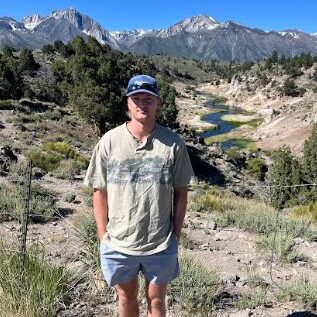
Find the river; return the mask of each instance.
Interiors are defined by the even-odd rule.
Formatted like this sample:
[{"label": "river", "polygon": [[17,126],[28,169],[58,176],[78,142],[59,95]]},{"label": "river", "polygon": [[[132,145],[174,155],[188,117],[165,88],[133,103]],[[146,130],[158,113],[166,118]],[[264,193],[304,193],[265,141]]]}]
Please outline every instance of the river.
[{"label": "river", "polygon": [[[208,108],[217,110],[221,109],[221,111],[213,113],[208,114],[202,117],[202,120],[209,123],[216,124],[219,128],[212,130],[208,130],[201,133],[200,134],[201,137],[206,138],[218,135],[227,133],[236,128],[238,125],[233,123],[227,122],[222,120],[221,117],[227,114],[248,114],[241,109],[233,107],[222,105],[215,105],[211,102],[207,102],[205,106]],[[233,139],[229,139],[221,143],[222,148],[229,148],[237,145],[237,141]]]}]

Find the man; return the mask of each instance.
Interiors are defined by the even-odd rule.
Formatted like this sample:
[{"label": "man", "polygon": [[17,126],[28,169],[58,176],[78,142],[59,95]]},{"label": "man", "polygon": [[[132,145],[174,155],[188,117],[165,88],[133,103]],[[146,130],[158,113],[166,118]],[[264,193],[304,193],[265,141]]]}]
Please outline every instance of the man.
[{"label": "man", "polygon": [[95,219],[100,243],[101,264],[107,285],[116,286],[119,300],[119,317],[139,317],[138,296],[138,273],[142,272],[146,280],[146,288],[145,292],[148,305],[148,317],[166,317],[165,302],[167,284],[179,274],[179,268],[177,256],[178,244],[187,204],[187,186],[193,174],[185,144],[177,134],[155,122],[160,106],[158,86],[155,79],[146,75],[139,75],[130,79],[127,89],[127,104],[130,117],[130,121],[106,133],[97,144],[90,162],[85,180],[85,184],[94,188],[93,202]]}]

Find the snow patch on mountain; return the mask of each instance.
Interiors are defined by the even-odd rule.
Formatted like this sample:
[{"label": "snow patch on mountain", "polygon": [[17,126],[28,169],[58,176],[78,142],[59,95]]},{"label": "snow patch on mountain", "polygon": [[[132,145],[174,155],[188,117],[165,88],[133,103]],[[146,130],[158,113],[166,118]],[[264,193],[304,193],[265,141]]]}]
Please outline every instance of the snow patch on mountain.
[{"label": "snow patch on mountain", "polygon": [[294,38],[297,38],[295,39],[299,38],[299,35],[297,33],[293,32],[286,31],[286,32],[284,31],[280,31],[282,32],[277,32],[283,36],[290,35]]},{"label": "snow patch on mountain", "polygon": [[110,35],[117,39],[119,39],[125,37],[133,36],[136,37],[141,37],[145,35],[153,33],[155,31],[151,30],[137,29],[136,30],[126,31],[109,31]]},{"label": "snow patch on mountain", "polygon": [[34,15],[29,15],[22,19],[22,22],[27,29],[32,30],[42,22],[46,19],[38,14],[32,14]]},{"label": "snow patch on mountain", "polygon": [[181,21],[181,22],[177,23],[169,28],[160,30],[157,34],[157,36],[162,37],[166,37],[175,35],[181,32],[195,33],[196,32],[212,30],[220,25],[216,20],[211,17],[204,15],[198,15],[200,16],[195,16]]}]

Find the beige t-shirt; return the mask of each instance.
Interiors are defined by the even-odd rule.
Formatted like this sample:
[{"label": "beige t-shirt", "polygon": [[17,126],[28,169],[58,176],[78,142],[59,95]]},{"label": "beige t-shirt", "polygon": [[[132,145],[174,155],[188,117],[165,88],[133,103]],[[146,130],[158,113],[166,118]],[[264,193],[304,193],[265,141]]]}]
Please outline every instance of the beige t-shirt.
[{"label": "beige t-shirt", "polygon": [[107,245],[119,252],[134,255],[154,254],[167,248],[173,231],[172,209],[173,199],[173,187],[179,187],[188,185],[193,174],[192,168],[185,144],[177,134],[162,126],[157,124],[153,132],[146,141],[142,144],[133,137],[128,130],[126,124],[123,124],[105,134],[96,145],[83,183],[96,189],[107,190],[108,198],[108,216],[109,220],[103,242]]}]

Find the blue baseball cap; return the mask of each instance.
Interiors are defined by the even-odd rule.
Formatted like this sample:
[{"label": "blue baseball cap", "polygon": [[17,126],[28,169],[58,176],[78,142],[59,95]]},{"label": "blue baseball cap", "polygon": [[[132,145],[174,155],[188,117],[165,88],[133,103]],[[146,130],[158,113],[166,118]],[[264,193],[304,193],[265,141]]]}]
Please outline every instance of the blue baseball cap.
[{"label": "blue baseball cap", "polygon": [[127,88],[127,92],[126,96],[130,96],[139,93],[146,93],[159,97],[158,86],[156,79],[150,76],[146,75],[136,75],[129,80]]}]

